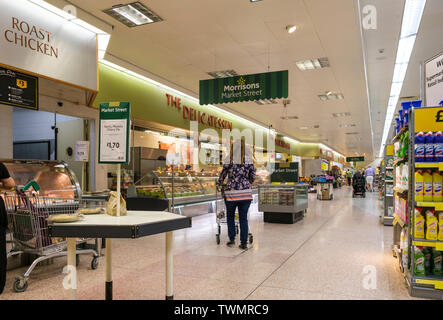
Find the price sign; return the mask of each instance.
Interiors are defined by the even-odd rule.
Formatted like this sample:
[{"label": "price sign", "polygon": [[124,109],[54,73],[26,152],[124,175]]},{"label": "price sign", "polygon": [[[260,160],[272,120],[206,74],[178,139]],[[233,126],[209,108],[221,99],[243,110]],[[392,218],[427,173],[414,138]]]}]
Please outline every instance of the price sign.
[{"label": "price sign", "polygon": [[109,103],[104,103],[100,104],[100,124],[99,163],[126,164],[129,162],[129,147],[130,109],[129,102],[113,102]]},{"label": "price sign", "polygon": [[89,160],[89,141],[77,141],[75,147],[75,161],[88,162]]}]

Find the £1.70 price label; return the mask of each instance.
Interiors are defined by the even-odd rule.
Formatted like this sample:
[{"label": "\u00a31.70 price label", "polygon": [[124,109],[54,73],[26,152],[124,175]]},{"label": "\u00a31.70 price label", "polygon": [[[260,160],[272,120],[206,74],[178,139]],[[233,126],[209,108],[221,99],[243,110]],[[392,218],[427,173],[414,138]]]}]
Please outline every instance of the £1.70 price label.
[{"label": "\u00a31.70 price label", "polygon": [[101,161],[112,162],[126,162],[127,136],[126,138],[127,128],[127,121],[124,119],[120,120],[101,120],[101,141],[100,139],[101,147]]}]

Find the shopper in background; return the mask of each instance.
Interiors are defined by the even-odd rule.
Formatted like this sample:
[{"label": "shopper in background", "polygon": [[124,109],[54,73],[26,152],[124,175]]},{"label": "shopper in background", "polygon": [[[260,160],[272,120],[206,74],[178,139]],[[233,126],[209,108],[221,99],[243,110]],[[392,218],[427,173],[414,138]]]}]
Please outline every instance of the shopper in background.
[{"label": "shopper in background", "polygon": [[[7,215],[5,205],[2,197],[0,195],[0,294],[2,293],[5,285],[6,279],[7,256],[6,251],[6,231],[8,224],[7,219]],[[4,164],[0,162],[0,189],[7,189],[9,190],[15,187],[15,181],[11,178],[9,173],[7,169]]]},{"label": "shopper in background", "polygon": [[373,192],[373,183],[375,174],[375,170],[370,166],[365,170],[365,172],[367,187],[368,191]]},{"label": "shopper in background", "polygon": [[245,149],[243,141],[236,141],[231,147],[230,162],[224,165],[217,184],[220,191],[227,176],[227,183],[224,189],[224,198],[226,206],[228,232],[229,240],[226,244],[231,247],[235,245],[236,230],[235,225],[235,212],[238,207],[240,230],[240,243],[239,248],[246,250],[248,238],[248,212],[252,199],[252,191],[251,186],[255,179],[256,170],[252,162],[252,158],[245,155]]},{"label": "shopper in background", "polygon": [[349,168],[346,172],[346,175],[348,186],[351,186],[352,174],[352,173]]}]

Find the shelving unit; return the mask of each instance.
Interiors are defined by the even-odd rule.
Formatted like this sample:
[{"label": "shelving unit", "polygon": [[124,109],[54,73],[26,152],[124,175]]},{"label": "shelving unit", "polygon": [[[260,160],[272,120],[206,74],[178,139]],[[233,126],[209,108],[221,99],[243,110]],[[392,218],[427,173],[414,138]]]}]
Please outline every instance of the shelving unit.
[{"label": "shelving unit", "polygon": [[[414,228],[415,224],[415,216],[414,212],[416,207],[423,208],[435,208],[435,212],[443,211],[443,202],[435,202],[415,201],[415,169],[424,168],[443,170],[443,163],[415,163],[414,151],[415,145],[414,137],[417,132],[437,131],[441,130],[441,124],[436,123],[435,116],[439,111],[443,111],[443,107],[431,107],[427,108],[409,109],[409,145],[408,150],[409,158],[407,163],[409,168],[408,173],[407,212],[406,222],[396,214],[394,216],[394,241],[393,252],[399,259],[400,265],[402,265],[402,253],[398,246],[399,236],[403,228],[407,228],[408,242],[408,261],[407,265],[404,269],[400,268],[404,273],[404,277],[409,289],[411,296],[417,297],[437,299],[443,299],[443,275],[426,274],[425,276],[414,274],[415,266],[414,251],[414,247],[423,247],[434,248],[438,251],[443,251],[443,241],[439,241],[417,238],[415,238]],[[395,196],[404,196],[406,192],[403,188],[395,187]],[[399,135],[393,138],[393,142],[398,141]],[[400,190],[404,192],[399,194]]]},{"label": "shelving unit", "polygon": [[384,205],[383,215],[381,218],[381,223],[386,226],[393,226],[394,218],[394,193],[393,189],[394,185],[394,178],[393,180],[394,173],[394,169],[393,165],[394,161],[393,152],[393,147],[394,146],[390,145],[386,147],[384,160],[380,175],[381,179],[382,187],[383,205]]}]

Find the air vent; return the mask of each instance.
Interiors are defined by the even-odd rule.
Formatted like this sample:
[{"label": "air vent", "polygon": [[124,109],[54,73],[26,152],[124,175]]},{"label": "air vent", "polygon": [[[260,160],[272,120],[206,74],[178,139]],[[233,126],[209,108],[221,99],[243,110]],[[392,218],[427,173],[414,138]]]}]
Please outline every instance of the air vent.
[{"label": "air vent", "polygon": [[333,113],[332,116],[335,117],[344,117],[351,116],[351,113],[349,112],[346,112],[342,113]]},{"label": "air vent", "polygon": [[344,134],[348,135],[357,135],[360,133],[356,132],[349,132]]},{"label": "air vent", "polygon": [[317,125],[313,125],[315,126],[303,126],[298,128],[301,130],[306,130],[313,129],[317,129],[321,126]]},{"label": "air vent", "polygon": [[215,78],[224,78],[236,76],[239,74],[234,70],[224,70],[222,71],[218,71],[208,72],[209,75]]},{"label": "air vent", "polygon": [[342,128],[346,128],[355,127],[357,126],[354,124],[343,124],[338,127]]},{"label": "air vent", "polygon": [[151,10],[141,3],[139,1],[127,4],[122,4],[116,5],[111,8],[102,11],[129,27],[135,27],[143,25],[162,21],[163,19]]},{"label": "air vent", "polygon": [[328,67],[330,66],[328,58],[324,57],[320,58],[309,60],[300,61],[296,62],[297,67],[302,71],[309,70],[319,69]]},{"label": "air vent", "polygon": [[273,99],[262,99],[255,102],[260,105],[273,104],[278,104],[278,101]]}]

